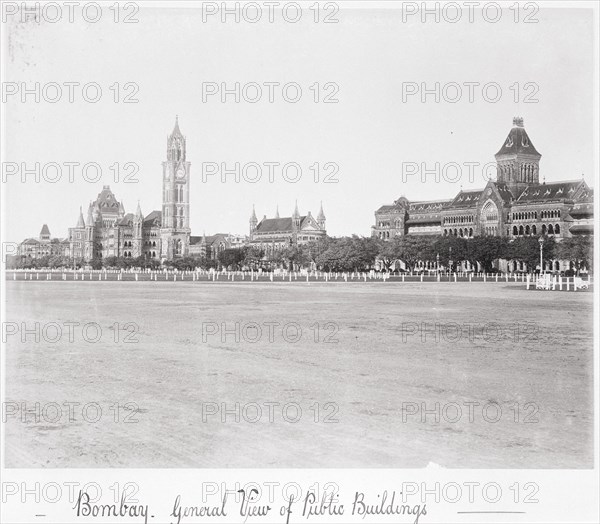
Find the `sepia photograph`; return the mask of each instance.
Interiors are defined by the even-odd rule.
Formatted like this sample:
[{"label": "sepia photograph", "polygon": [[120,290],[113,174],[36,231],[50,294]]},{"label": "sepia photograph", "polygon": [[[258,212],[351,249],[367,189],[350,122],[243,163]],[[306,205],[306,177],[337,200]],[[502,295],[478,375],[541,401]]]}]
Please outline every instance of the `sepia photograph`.
[{"label": "sepia photograph", "polygon": [[3,1],[1,51],[2,280],[2,521],[9,523],[414,523],[598,522],[598,288],[596,284],[598,213],[598,4],[583,2],[197,2],[193,1],[39,2]]}]

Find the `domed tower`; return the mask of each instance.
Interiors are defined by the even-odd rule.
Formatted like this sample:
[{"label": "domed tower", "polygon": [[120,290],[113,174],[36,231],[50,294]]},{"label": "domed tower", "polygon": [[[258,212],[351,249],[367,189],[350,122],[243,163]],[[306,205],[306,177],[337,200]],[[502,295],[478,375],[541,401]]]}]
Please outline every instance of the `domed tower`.
[{"label": "domed tower", "polygon": [[524,128],[523,118],[516,116],[513,120],[513,126],[499,151],[495,156],[497,164],[497,182],[506,185],[511,192],[514,198],[518,197],[524,189],[532,185],[539,184],[539,163],[541,156],[535,148]]}]

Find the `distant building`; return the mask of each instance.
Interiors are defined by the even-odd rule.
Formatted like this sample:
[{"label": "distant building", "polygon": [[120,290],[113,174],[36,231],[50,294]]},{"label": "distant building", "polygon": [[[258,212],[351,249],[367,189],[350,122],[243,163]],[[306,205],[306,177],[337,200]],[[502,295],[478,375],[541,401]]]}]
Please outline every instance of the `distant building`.
[{"label": "distant building", "polygon": [[32,259],[36,259],[48,256],[69,256],[69,244],[67,239],[52,238],[47,224],[43,224],[38,238],[27,238],[18,246],[18,255]]},{"label": "distant building", "polygon": [[407,234],[470,237],[477,235],[489,235],[513,238],[540,234],[554,236],[558,242],[562,238],[582,234],[593,234],[593,191],[583,179],[548,183],[539,181],[539,163],[541,156],[535,148],[523,126],[523,119],[516,117],[513,121],[513,126],[495,157],[497,165],[497,181],[490,181],[483,189],[460,191],[453,199],[412,202],[402,196],[392,204],[380,207],[375,213],[375,224],[372,228],[372,236],[386,240]]},{"label": "distant building", "polygon": [[313,217],[310,211],[304,216],[300,215],[297,204],[291,217],[280,217],[278,208],[274,218],[268,219],[265,215],[259,223],[257,219],[254,207],[250,219],[250,233],[247,245],[263,249],[268,253],[284,249],[290,246],[302,245],[326,237],[326,219],[322,205],[316,218]]},{"label": "distant building", "polygon": [[139,202],[135,213],[126,213],[123,203],[118,201],[108,185],[105,185],[95,200],[89,204],[85,221],[81,207],[76,226],[69,229],[69,256],[87,261],[97,258],[116,257],[136,258],[141,256],[157,260],[169,260],[189,254],[190,237],[189,218],[189,184],[190,162],[186,161],[186,140],[181,132],[176,118],[174,129],[167,139],[167,159],[163,164],[163,173],[162,210],[155,210],[145,216],[142,212]]},{"label": "distant building", "polygon": [[194,236],[190,236],[190,255],[203,257],[212,260],[217,260],[218,254],[226,249],[236,248],[240,248],[245,245],[247,238],[241,235],[237,235],[219,233],[208,236],[204,235],[200,237]]}]

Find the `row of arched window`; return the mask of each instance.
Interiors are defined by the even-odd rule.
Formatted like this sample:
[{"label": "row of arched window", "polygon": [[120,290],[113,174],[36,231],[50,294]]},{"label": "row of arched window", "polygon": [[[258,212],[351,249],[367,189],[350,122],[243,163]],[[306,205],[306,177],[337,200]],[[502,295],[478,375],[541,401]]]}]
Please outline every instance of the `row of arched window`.
[{"label": "row of arched window", "polygon": [[[524,226],[522,225],[520,226],[513,226],[513,236],[522,236],[537,235],[537,228],[535,224],[530,227],[529,225]],[[552,235],[559,235],[561,230],[559,224],[551,224],[547,225],[543,224],[541,230],[541,234],[543,235],[547,234]]]},{"label": "row of arched window", "polygon": [[471,223],[475,220],[474,219],[473,215],[462,215],[460,216],[452,216],[444,217],[444,224],[452,224]]},{"label": "row of arched window", "polygon": [[549,218],[559,218],[561,217],[561,213],[559,209],[554,209],[556,210],[547,210],[541,211],[541,217],[542,219]]},{"label": "row of arched window", "polygon": [[[529,211],[527,212],[512,212],[512,220],[525,220],[538,219],[538,211]],[[544,210],[539,213],[541,219],[554,218],[561,218],[561,213],[560,209],[554,209],[552,210]]]},{"label": "row of arched window", "polygon": [[444,234],[442,235],[447,236],[472,237],[474,233],[473,228],[462,228],[456,229],[444,229]]},{"label": "row of arched window", "polygon": [[147,241],[144,244],[145,246],[150,247],[156,247],[156,241],[151,241],[153,242]]}]

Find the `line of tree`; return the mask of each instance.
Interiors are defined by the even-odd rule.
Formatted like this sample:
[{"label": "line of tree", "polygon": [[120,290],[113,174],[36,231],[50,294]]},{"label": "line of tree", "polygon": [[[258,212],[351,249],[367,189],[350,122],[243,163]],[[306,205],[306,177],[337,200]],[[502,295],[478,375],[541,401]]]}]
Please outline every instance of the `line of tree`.
[{"label": "line of tree", "polygon": [[[520,237],[514,239],[492,236],[476,236],[471,238],[406,235],[385,241],[371,237],[353,236],[335,238],[329,237],[303,245],[289,245],[282,249],[267,252],[254,246],[226,249],[218,253],[217,260],[198,256],[187,256],[162,263],[155,259],[143,257],[133,258],[114,257],[100,258],[87,262],[57,255],[51,255],[39,258],[8,256],[7,269],[76,268],[83,267],[121,269],[137,268],[146,269],[172,268],[180,270],[223,268],[234,270],[283,268],[290,269],[313,267],[328,271],[367,271],[377,266],[384,270],[390,270],[395,261],[401,260],[409,271],[415,271],[421,262],[435,263],[439,261],[440,267],[453,269],[463,262],[468,262],[474,267],[480,266],[486,272],[492,272],[494,260],[503,259],[523,263],[532,273],[539,264],[540,248],[538,236]],[[593,238],[589,236],[575,236],[556,242],[552,236],[546,236],[542,247],[544,260],[558,259],[570,262],[576,274],[585,268],[591,270],[593,261]]]}]

